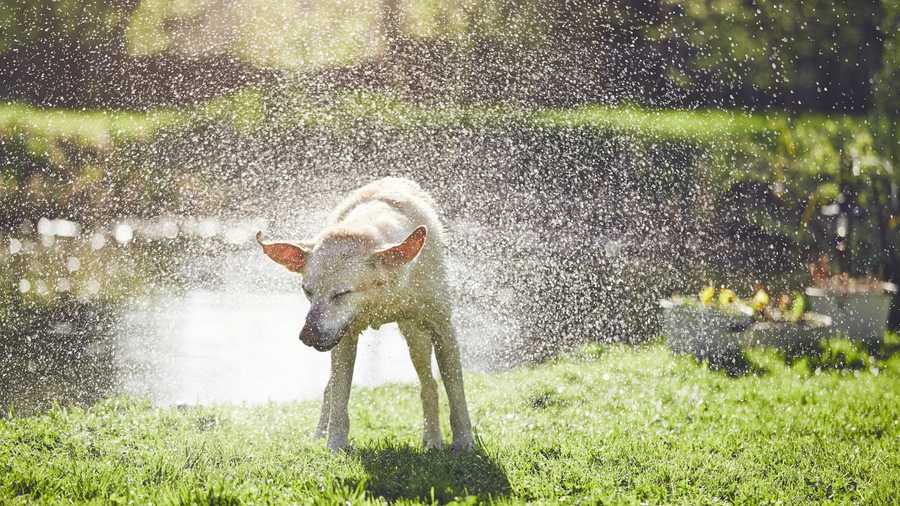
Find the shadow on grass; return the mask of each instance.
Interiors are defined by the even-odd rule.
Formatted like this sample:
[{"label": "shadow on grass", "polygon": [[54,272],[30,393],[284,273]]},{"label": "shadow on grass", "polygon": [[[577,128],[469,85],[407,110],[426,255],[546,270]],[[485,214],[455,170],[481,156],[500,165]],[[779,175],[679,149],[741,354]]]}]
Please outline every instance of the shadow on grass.
[{"label": "shadow on grass", "polygon": [[721,372],[730,377],[735,378],[749,375],[760,376],[766,374],[769,370],[749,359],[743,351],[739,350],[729,350],[715,353],[694,354],[695,359],[699,362],[705,362],[710,370]]},{"label": "shadow on grass", "polygon": [[444,503],[456,497],[477,496],[481,499],[496,499],[510,495],[510,484],[505,471],[480,445],[472,452],[457,455],[448,450],[425,450],[420,447],[389,441],[384,441],[367,448],[358,448],[353,453],[362,463],[368,474],[366,488],[368,493],[391,501],[401,499],[417,499]]},{"label": "shadow on grass", "polygon": [[886,360],[898,353],[900,353],[900,343],[884,343],[879,349],[872,353],[873,355],[882,360]]},{"label": "shadow on grass", "polygon": [[857,371],[866,369],[873,365],[875,360],[887,358],[880,356],[881,348],[878,343],[861,343],[842,338],[836,337],[823,340],[810,350],[806,350],[802,353],[789,354],[785,353],[785,360],[787,364],[794,365],[799,362],[803,362],[812,371],[825,371],[829,370],[838,371],[853,370]]},{"label": "shadow on grass", "polygon": [[[815,340],[799,342],[785,342],[769,345],[764,348],[778,354],[787,366],[794,366],[801,363],[806,365],[810,371],[821,370],[863,370],[872,365],[873,359],[883,360],[900,350],[900,346],[895,347],[891,344],[871,344],[854,342],[844,338],[834,337],[819,341]],[[695,355],[696,359],[707,364],[710,369],[722,372],[731,377],[750,375],[760,376],[769,372],[766,367],[753,358],[748,356],[744,351],[735,349],[713,353]]]},{"label": "shadow on grass", "polygon": [[875,344],[879,345],[874,350],[870,350],[870,354],[880,360],[885,360],[889,359],[899,352],[900,354],[900,334],[892,331],[885,332],[883,340]]}]

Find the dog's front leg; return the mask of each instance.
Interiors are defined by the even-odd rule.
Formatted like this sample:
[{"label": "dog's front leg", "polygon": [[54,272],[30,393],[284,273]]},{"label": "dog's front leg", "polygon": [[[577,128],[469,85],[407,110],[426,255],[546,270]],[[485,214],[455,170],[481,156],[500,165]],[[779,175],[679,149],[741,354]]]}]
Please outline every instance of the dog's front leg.
[{"label": "dog's front leg", "polygon": [[448,315],[433,326],[433,336],[435,348],[435,353],[448,399],[450,411],[450,421],[453,439],[452,448],[456,452],[472,450],[474,443],[471,426],[465,395],[458,343]]},{"label": "dog's front leg", "polygon": [[318,439],[325,437],[328,431],[328,427],[331,410],[331,393],[333,389],[333,375],[330,374],[327,384],[324,391],[321,412],[317,427],[314,433],[314,437]]},{"label": "dog's front leg", "polygon": [[423,444],[426,449],[442,448],[442,438],[440,430],[439,411],[439,401],[437,384],[432,374],[431,360],[433,345],[429,332],[417,323],[410,321],[403,321],[398,323],[400,330],[408,344],[412,361],[420,382],[421,390],[420,395],[423,408],[424,425],[423,430]]},{"label": "dog's front leg", "polygon": [[348,447],[349,423],[348,404],[357,349],[357,341],[355,336],[348,336],[343,339],[331,353],[331,375],[329,381],[328,394],[330,411],[328,421],[328,436],[327,447],[335,452]]}]

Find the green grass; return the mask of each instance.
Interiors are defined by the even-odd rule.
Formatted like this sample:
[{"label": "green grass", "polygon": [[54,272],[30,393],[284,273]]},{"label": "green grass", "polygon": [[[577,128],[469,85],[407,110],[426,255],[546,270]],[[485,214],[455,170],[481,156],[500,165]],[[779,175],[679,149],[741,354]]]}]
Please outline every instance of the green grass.
[{"label": "green grass", "polygon": [[341,94],[315,104],[303,103],[297,106],[279,110],[277,104],[272,108],[281,121],[294,125],[326,127],[337,129],[359,128],[360,124],[377,125],[398,129],[467,127],[472,128],[592,129],[601,132],[611,132],[661,140],[712,142],[722,142],[730,138],[766,138],[784,129],[788,119],[782,114],[750,114],[738,111],[714,110],[669,110],[647,109],[629,105],[616,107],[595,105],[566,109],[526,109],[503,105],[489,106],[460,106],[437,103],[412,103],[388,94],[378,93],[354,92]]},{"label": "green grass", "polygon": [[0,104],[0,138],[10,133],[21,132],[33,137],[70,139],[90,145],[105,146],[114,140],[147,139],[160,128],[176,125],[187,125],[201,121],[229,121],[237,126],[250,128],[264,124],[279,124],[289,127],[323,127],[337,130],[358,129],[361,125],[380,126],[400,129],[461,127],[540,128],[587,128],[625,133],[661,139],[715,141],[730,137],[767,135],[783,129],[787,119],[781,114],[768,115],[719,110],[654,110],[635,107],[586,106],[572,109],[525,109],[508,106],[459,106],[443,104],[421,104],[409,102],[390,94],[365,92],[348,92],[312,98],[298,89],[285,102],[283,96],[270,97],[258,90],[249,89],[183,109],[159,109],[143,112],[46,109],[15,103]]},{"label": "green grass", "polygon": [[7,136],[18,134],[41,139],[65,139],[77,144],[100,148],[111,147],[117,140],[128,139],[146,139],[162,126],[172,123],[177,115],[174,111],[162,109],[146,113],[115,111],[86,111],[59,109],[47,109],[16,103],[0,104],[0,139]]},{"label": "green grass", "polygon": [[299,503],[457,501],[621,503],[784,503],[828,502],[886,504],[900,488],[900,356],[869,363],[863,370],[808,369],[805,360],[788,367],[772,353],[753,353],[757,374],[732,378],[670,353],[659,344],[640,347],[592,347],[553,362],[496,374],[468,374],[468,392],[479,444],[478,452],[457,457],[445,451],[422,451],[419,446],[420,408],[416,386],[404,385],[355,390],[351,399],[352,451],[334,456],[309,435],[317,415],[317,402],[278,405],[156,408],[136,400],[111,399],[87,409],[59,408],[41,416],[0,419],[0,502],[199,503]]},{"label": "green grass", "polygon": [[[789,156],[798,155],[796,151],[830,144],[835,136],[851,136],[870,127],[863,119],[842,115],[825,116],[810,114],[793,118],[784,113],[754,113],[714,109],[705,110],[649,109],[630,105],[616,106],[589,105],[568,109],[524,108],[507,105],[462,105],[411,102],[393,94],[380,92],[343,92],[327,94],[310,94],[301,86],[281,92],[270,93],[252,87],[193,106],[177,109],[162,108],[141,112],[46,109],[18,103],[0,103],[0,139],[17,134],[50,142],[59,138],[92,147],[108,147],[122,141],[150,140],[160,128],[190,127],[207,123],[225,123],[248,132],[261,127],[291,128],[322,128],[335,131],[352,131],[368,127],[384,127],[402,130],[429,128],[465,128],[588,129],[603,133],[625,134],[653,141],[686,141],[720,149],[736,142],[749,142],[769,151],[783,142]],[[816,154],[816,160],[821,162],[822,154]]]},{"label": "green grass", "polygon": [[547,127],[591,128],[613,130],[662,139],[687,140],[696,140],[708,142],[722,142],[734,137],[753,136],[761,136],[773,133],[784,125],[786,120],[784,116],[779,114],[762,115],[758,114],[754,115],[738,111],[716,110],[658,110],[646,109],[630,106],[617,107],[595,106],[585,106],[568,110],[540,110],[533,116],[537,124]]},{"label": "green grass", "polygon": [[158,108],[144,112],[113,110],[78,110],[54,108],[43,108],[20,103],[0,103],[0,141],[7,137],[21,135],[33,143],[69,142],[84,148],[101,149],[111,148],[124,141],[150,141],[161,128],[185,127],[202,122],[219,121],[228,122],[239,128],[261,121],[261,95],[257,90],[249,89],[228,96],[217,98],[195,106],[182,109]]}]

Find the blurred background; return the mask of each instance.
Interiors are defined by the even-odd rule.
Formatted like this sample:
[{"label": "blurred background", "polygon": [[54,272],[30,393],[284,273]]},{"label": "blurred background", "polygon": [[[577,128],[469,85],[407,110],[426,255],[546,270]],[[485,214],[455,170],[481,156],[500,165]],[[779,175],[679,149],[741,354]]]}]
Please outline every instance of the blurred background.
[{"label": "blurred background", "polygon": [[[543,358],[584,341],[647,341],[659,333],[657,300],[674,292],[692,293],[710,281],[749,290],[754,282],[793,289],[810,283],[809,264],[826,255],[831,272],[898,281],[898,108],[900,5],[893,1],[629,0],[602,2],[543,0],[438,1],[174,0],[4,0],[0,10],[0,409],[86,401],[118,392],[142,394],[164,403],[254,401],[291,398],[315,392],[326,361],[303,349],[297,338],[306,306],[297,280],[264,261],[251,239],[258,229],[293,239],[312,234],[343,193],[383,175],[415,178],[437,197],[450,233],[457,323],[468,367],[490,369]],[[370,382],[413,379],[411,370],[392,375],[377,369],[381,354],[405,356],[399,336],[388,328],[369,352]],[[890,325],[900,326],[896,303]]]}]

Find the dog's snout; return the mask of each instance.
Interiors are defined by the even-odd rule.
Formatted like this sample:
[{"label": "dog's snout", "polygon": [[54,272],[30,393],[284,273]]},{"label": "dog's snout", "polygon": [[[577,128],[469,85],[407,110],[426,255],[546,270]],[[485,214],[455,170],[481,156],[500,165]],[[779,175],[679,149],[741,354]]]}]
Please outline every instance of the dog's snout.
[{"label": "dog's snout", "polygon": [[321,340],[321,328],[320,324],[321,310],[314,305],[310,310],[300,334],[300,339],[306,346],[313,346]]},{"label": "dog's snout", "polygon": [[300,333],[300,340],[306,345],[314,348],[319,351],[326,351],[334,347],[337,341],[324,330],[321,323],[323,312],[322,307],[315,305],[310,308],[303,328]]},{"label": "dog's snout", "polygon": [[311,325],[308,321],[304,326],[300,333],[300,339],[305,345],[309,346],[313,346],[318,340],[318,330],[317,325]]}]

